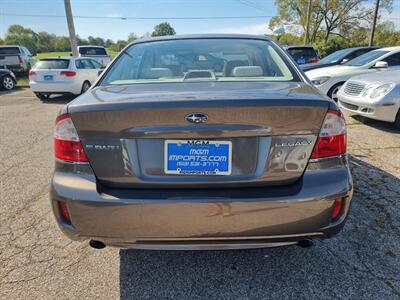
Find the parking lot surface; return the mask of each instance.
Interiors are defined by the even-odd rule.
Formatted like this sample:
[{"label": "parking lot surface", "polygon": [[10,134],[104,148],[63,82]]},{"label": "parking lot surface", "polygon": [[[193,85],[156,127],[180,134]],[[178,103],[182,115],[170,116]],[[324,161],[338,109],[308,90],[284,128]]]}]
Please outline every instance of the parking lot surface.
[{"label": "parking lot surface", "polygon": [[400,299],[400,132],[392,125],[374,121],[363,123],[358,119],[347,116],[350,161],[355,183],[355,192],[350,217],[343,231],[331,240],[317,241],[313,247],[305,249],[296,246],[285,248],[227,251],[179,252],[122,250],[107,248],[103,250],[93,250],[85,243],[73,242],[64,237],[58,229],[52,215],[48,197],[49,183],[53,165],[53,125],[58,110],[72,98],[60,97],[44,102],[37,100],[29,89],[18,89],[11,92],[0,92],[0,127],[1,131],[0,154],[1,181],[0,222],[0,299],[87,299],[95,297],[101,299],[282,299],[326,299],[331,298],[350,299]]}]

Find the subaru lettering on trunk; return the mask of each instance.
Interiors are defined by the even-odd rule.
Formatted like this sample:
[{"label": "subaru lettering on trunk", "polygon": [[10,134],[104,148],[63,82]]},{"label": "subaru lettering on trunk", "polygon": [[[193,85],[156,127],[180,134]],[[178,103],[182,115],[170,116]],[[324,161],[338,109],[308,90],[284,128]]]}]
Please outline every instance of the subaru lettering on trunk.
[{"label": "subaru lettering on trunk", "polygon": [[[269,247],[293,245],[310,245],[313,239],[330,238],[342,229],[348,216],[352,197],[353,185],[346,154],[346,130],[343,116],[335,103],[322,95],[312,86],[288,55],[269,38],[245,35],[190,35],[136,40],[122,51],[88,91],[65,106],[56,119],[54,139],[56,163],[51,186],[51,202],[58,225],[70,239],[89,240],[92,247],[102,248],[108,245],[124,248],[155,249],[228,249]],[[221,208],[229,208],[229,215]]]}]

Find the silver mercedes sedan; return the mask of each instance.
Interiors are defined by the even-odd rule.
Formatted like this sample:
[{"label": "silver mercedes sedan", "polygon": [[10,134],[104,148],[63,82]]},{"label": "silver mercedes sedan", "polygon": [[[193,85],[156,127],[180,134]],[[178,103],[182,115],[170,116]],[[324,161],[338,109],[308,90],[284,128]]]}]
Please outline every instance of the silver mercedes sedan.
[{"label": "silver mercedes sedan", "polygon": [[393,69],[388,69],[353,77],[346,82],[338,92],[338,101],[340,108],[351,113],[374,119],[393,123],[400,129],[400,67]]},{"label": "silver mercedes sedan", "polygon": [[107,245],[125,248],[158,249],[227,249],[269,247],[289,245],[311,246],[313,239],[328,238],[339,232],[346,222],[352,197],[353,185],[346,154],[346,131],[344,119],[336,103],[317,91],[282,48],[266,37],[241,35],[191,35],[138,40],[126,47],[107,68],[89,90],[61,110],[55,125],[55,169],[51,185],[51,202],[58,225],[67,236],[75,240],[89,240],[92,247],[103,248]]}]

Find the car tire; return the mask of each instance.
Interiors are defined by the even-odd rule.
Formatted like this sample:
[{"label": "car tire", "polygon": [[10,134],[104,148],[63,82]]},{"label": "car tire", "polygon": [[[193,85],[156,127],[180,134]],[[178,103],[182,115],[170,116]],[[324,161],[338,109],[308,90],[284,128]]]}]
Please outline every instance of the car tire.
[{"label": "car tire", "polygon": [[44,93],[35,93],[36,97],[43,101],[48,100],[50,98],[50,94]]},{"label": "car tire", "polygon": [[345,82],[341,82],[341,83],[336,84],[329,90],[328,95],[330,98],[336,102],[338,101],[337,94],[339,90],[344,83]]},{"label": "car tire", "polygon": [[85,93],[91,86],[90,82],[89,81],[85,81],[82,86],[81,90],[81,94]]},{"label": "car tire", "polygon": [[400,129],[400,108],[397,113],[396,118],[394,123],[397,128]]},{"label": "car tire", "polygon": [[1,80],[1,84],[4,89],[7,90],[11,90],[15,87],[15,83],[14,79],[10,76],[9,75],[5,75]]}]

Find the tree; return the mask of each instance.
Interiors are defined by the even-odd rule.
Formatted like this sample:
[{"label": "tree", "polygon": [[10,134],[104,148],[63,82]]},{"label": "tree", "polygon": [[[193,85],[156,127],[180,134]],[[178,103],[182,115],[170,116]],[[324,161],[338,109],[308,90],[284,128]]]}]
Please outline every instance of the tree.
[{"label": "tree", "polygon": [[171,35],[175,35],[176,33],[173,27],[167,22],[162,22],[154,27],[154,30],[151,35],[154,37],[159,36]]},{"label": "tree", "polygon": [[8,29],[5,36],[5,44],[18,45],[24,46],[28,48],[31,52],[35,53],[37,50],[37,34],[32,30],[28,28],[26,28],[20,25],[11,25]]},{"label": "tree", "polygon": [[[369,23],[372,17],[373,8],[368,5],[368,0],[311,0],[310,33],[310,41],[313,42],[320,36],[326,43],[331,35],[337,35],[346,38],[352,37],[353,32]],[[268,26],[272,29],[277,26],[285,24],[299,24],[305,32],[306,28],[306,19],[308,0],[275,0],[278,10],[278,16],[271,18]],[[391,10],[393,0],[384,0],[381,9]]]},{"label": "tree", "polygon": [[127,42],[130,43],[136,40],[137,38],[137,37],[133,32],[129,34],[128,37]]}]

